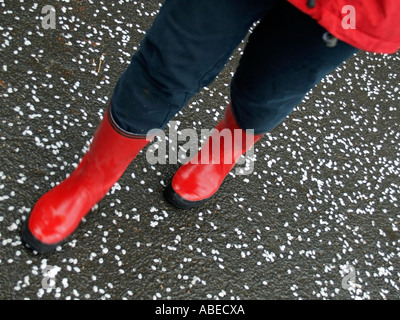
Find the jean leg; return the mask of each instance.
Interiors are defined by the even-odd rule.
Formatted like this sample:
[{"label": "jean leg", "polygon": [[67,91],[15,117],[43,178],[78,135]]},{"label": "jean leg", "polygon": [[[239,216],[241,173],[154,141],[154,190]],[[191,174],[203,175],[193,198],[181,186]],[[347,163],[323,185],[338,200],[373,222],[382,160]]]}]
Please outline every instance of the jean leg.
[{"label": "jean leg", "polygon": [[335,47],[328,47],[323,39],[323,35],[326,31],[314,20],[285,1],[279,1],[277,5],[264,17],[251,35],[231,84],[231,95],[233,111],[237,121],[243,129],[254,129],[256,134],[263,133],[271,130],[284,120],[296,105],[300,103],[309,90],[319,83],[322,78],[355,53],[357,49],[339,40]]},{"label": "jean leg", "polygon": [[258,20],[272,7],[277,0],[166,0],[161,8],[159,13],[140,45],[140,50],[133,56],[130,64],[118,81],[112,97],[112,114],[116,122],[122,129],[133,133],[146,134],[150,129],[163,128],[168,122],[189,100],[196,93],[203,87],[212,82],[225,65],[235,49],[246,35],[254,22]]}]

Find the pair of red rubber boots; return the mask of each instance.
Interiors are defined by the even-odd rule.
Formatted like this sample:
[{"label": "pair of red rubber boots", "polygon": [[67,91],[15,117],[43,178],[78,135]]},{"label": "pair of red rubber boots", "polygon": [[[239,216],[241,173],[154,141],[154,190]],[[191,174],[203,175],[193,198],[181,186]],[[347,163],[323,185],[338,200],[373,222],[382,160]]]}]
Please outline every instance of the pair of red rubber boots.
[{"label": "pair of red rubber boots", "polygon": [[[22,232],[22,240],[24,244],[40,253],[45,253],[53,251],[69,237],[76,229],[85,215],[106,195],[109,190],[120,178],[128,166],[142,149],[149,143],[145,136],[131,134],[120,129],[116,124],[113,118],[109,107],[94,136],[90,147],[78,166],[69,177],[41,197],[34,207],[26,222]],[[236,124],[230,104],[223,119],[212,133],[206,143],[196,155],[187,163],[180,167],[174,176],[171,183],[165,190],[164,194],[168,202],[179,208],[190,208],[198,206],[204,203],[217,192],[224,179],[244,153],[259,139],[262,135],[249,135]],[[221,142],[219,133],[223,130],[230,132],[233,141],[229,143]]]}]

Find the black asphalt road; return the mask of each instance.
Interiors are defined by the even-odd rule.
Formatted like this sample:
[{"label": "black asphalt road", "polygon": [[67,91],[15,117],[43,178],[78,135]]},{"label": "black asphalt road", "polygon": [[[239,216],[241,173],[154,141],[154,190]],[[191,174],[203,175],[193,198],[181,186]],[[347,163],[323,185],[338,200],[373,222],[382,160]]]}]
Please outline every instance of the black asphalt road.
[{"label": "black asphalt road", "polygon": [[[125,69],[160,7],[159,1],[131,1],[65,0],[56,2],[56,29],[43,29],[41,11],[47,1],[0,1],[0,146],[0,299],[186,299],[261,299],[400,299],[400,262],[399,204],[400,188],[400,109],[400,55],[378,55],[361,52],[329,75],[306,97],[285,122],[264,137],[256,146],[254,173],[244,176],[230,174],[217,195],[206,206],[188,211],[176,210],[163,199],[162,192],[177,168],[177,164],[148,164],[145,149],[106,197],[86,218],[69,242],[52,255],[36,255],[21,245],[20,230],[32,207],[39,197],[71,172],[82,156],[101,118],[118,77]],[[241,54],[239,49],[214,83],[200,92],[175,119],[178,128],[213,129],[229,101],[229,81]]]}]

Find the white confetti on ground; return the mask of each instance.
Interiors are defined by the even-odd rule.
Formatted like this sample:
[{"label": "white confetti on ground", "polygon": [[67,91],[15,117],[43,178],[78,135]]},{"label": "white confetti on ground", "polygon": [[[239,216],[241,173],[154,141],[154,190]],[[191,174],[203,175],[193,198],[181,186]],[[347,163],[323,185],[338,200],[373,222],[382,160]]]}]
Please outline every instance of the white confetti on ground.
[{"label": "white confetti on ground", "polygon": [[[108,102],[114,84],[127,65],[160,6],[159,1],[57,1],[57,30],[43,30],[40,25],[42,1],[0,1],[1,95],[0,125],[1,161],[0,178],[0,298],[104,299],[275,299],[398,299],[400,290],[400,245],[398,200],[400,191],[400,150],[399,115],[400,54],[390,56],[361,53],[326,77],[303,101],[283,124],[263,138],[256,147],[254,172],[250,176],[229,175],[220,192],[207,206],[187,212],[173,209],[162,198],[162,191],[177,167],[172,165],[149,165],[142,153],[103,201],[96,206],[67,244],[45,258],[31,253],[21,246],[19,232],[35,201],[72,171],[83,155]],[[177,117],[178,131],[186,128],[211,129],[221,117],[229,99],[229,81],[242,50],[240,47],[217,81],[197,95]],[[354,283],[344,290],[343,279],[349,275],[347,266],[354,266]],[[46,267],[50,267],[51,288],[43,288]]]}]

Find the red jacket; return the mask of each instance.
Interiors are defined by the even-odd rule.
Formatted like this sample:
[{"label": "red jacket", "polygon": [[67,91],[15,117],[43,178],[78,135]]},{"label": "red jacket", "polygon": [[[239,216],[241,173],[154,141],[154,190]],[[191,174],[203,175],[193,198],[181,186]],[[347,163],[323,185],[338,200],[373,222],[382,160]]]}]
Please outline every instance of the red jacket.
[{"label": "red jacket", "polygon": [[359,49],[370,52],[391,54],[396,52],[400,47],[400,0],[287,0],[302,11],[308,14],[330,33],[337,38]]}]

